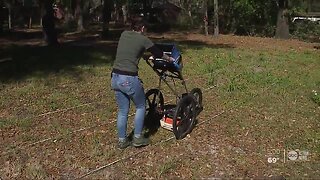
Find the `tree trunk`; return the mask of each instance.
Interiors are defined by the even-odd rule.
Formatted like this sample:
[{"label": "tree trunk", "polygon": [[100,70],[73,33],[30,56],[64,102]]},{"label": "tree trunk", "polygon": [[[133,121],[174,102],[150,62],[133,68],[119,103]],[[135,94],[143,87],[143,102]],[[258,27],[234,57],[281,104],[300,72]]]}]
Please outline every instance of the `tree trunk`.
[{"label": "tree trunk", "polygon": [[11,6],[9,6],[8,9],[8,29],[11,30],[12,28],[12,24],[11,11]]},{"label": "tree trunk", "polygon": [[279,8],[277,20],[277,24],[275,37],[281,39],[288,39],[289,37],[289,32],[288,17],[286,15],[287,10],[288,6],[288,0],[279,0]]},{"label": "tree trunk", "polygon": [[70,23],[74,18],[74,16],[72,12],[71,13],[71,8],[70,7],[66,7],[64,10],[64,18],[65,24],[69,25]]},{"label": "tree trunk", "polygon": [[75,16],[77,19],[77,30],[81,32],[82,31],[84,30],[83,21],[83,15],[81,5],[81,0],[77,0],[76,3]]},{"label": "tree trunk", "polygon": [[49,46],[54,45],[58,45],[57,34],[57,32],[55,28],[55,22],[54,11],[52,5],[53,4],[53,0],[45,0],[45,13],[42,19],[43,30],[45,38],[46,41]]},{"label": "tree trunk", "polygon": [[102,11],[103,16],[102,31],[103,29],[102,33],[102,37],[107,37],[109,34],[109,25],[111,18],[111,13],[113,5],[113,2],[110,2],[110,0],[104,0],[103,9],[103,13]]},{"label": "tree trunk", "polygon": [[120,23],[120,12],[122,14],[121,10],[122,12],[122,9],[117,2],[116,4],[115,2],[114,8],[115,12],[114,10],[114,19],[116,23]]},{"label": "tree trunk", "polygon": [[0,17],[0,35],[3,31],[3,23],[4,25],[2,17]]},{"label": "tree trunk", "polygon": [[32,17],[30,15],[29,19],[28,28],[31,29],[32,27]]},{"label": "tree trunk", "polygon": [[204,20],[204,32],[207,37],[209,33],[208,28],[208,4],[207,0],[204,0],[203,3],[204,17],[203,22]]},{"label": "tree trunk", "polygon": [[28,28],[31,29],[32,27],[33,15],[34,7],[31,5],[28,6],[24,8],[26,8],[26,12],[28,13],[26,13],[28,17]]},{"label": "tree trunk", "polygon": [[[0,11],[0,36],[2,34],[3,30],[4,19],[2,19],[6,16],[5,15],[4,11]],[[0,8],[4,7],[3,6],[3,2],[0,0]]]},{"label": "tree trunk", "polygon": [[[4,17],[4,14],[6,14],[2,11],[4,10],[0,11],[0,33],[4,32],[3,31],[4,18],[3,20]],[[1,9],[4,5],[3,1],[1,0],[0,1],[0,7]]]},{"label": "tree trunk", "polygon": [[146,17],[148,9],[147,2],[147,0],[143,0],[142,2],[143,6],[143,16]]},{"label": "tree trunk", "polygon": [[214,35],[216,38],[219,34],[219,24],[218,9],[218,0],[214,0]]},{"label": "tree trunk", "polygon": [[[40,17],[43,17],[45,13],[45,9],[43,1],[39,1],[40,11]],[[42,18],[40,18],[40,26],[43,26]]]},{"label": "tree trunk", "polygon": [[83,18],[83,16],[81,12],[79,15],[78,13],[77,27],[77,31],[81,32],[84,31]]},{"label": "tree trunk", "polygon": [[191,10],[192,6],[191,1],[188,6],[188,14],[190,21],[192,27],[193,25],[194,24]]},{"label": "tree trunk", "polygon": [[123,24],[125,25],[127,23],[128,19],[128,15],[127,6],[128,8],[127,4],[126,4],[122,6],[123,20]]}]

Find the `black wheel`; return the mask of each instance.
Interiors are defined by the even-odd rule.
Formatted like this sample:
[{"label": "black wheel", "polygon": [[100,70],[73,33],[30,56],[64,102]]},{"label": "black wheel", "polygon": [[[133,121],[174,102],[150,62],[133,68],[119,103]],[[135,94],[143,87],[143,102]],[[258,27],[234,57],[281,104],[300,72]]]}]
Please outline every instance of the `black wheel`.
[{"label": "black wheel", "polygon": [[176,139],[183,139],[187,134],[191,132],[194,126],[194,124],[196,116],[196,101],[193,95],[187,95],[182,98],[178,103],[176,107],[175,112],[173,119],[173,131],[175,135]]},{"label": "black wheel", "polygon": [[145,136],[149,136],[155,133],[160,126],[160,121],[163,115],[164,105],[164,99],[162,94],[160,90],[158,89],[149,89],[145,95],[146,97],[146,114],[144,122],[144,126],[146,133],[145,131]]},{"label": "black wheel", "polygon": [[163,112],[164,104],[164,100],[163,95],[159,89],[149,89],[145,95],[146,97],[146,114],[148,114],[148,112],[152,112],[161,113]]},{"label": "black wheel", "polygon": [[202,108],[202,93],[201,89],[197,88],[195,88],[191,90],[190,93],[191,94],[195,97],[197,104],[197,108]]}]

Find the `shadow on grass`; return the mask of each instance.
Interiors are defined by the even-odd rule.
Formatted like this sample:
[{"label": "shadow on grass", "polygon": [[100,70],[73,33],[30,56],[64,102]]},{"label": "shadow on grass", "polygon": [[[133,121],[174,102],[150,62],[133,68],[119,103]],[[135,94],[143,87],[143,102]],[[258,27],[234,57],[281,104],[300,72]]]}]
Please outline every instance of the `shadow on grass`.
[{"label": "shadow on grass", "polygon": [[145,133],[144,136],[149,138],[151,136],[157,133],[157,132],[160,127],[160,120],[162,119],[163,115],[164,114],[160,114],[153,111],[149,111],[145,117],[144,124]]},{"label": "shadow on grass", "polygon": [[[72,42],[62,44],[58,47],[31,46],[29,45],[14,45],[8,48],[0,48],[1,59],[9,59],[8,61],[0,62],[0,82],[5,83],[22,80],[30,76],[34,76],[35,72],[39,76],[45,76],[52,73],[67,72],[79,74],[82,71],[76,66],[87,65],[91,65],[93,66],[105,64],[112,64],[116,51],[117,42],[123,29],[115,29],[108,32],[109,36],[104,36],[100,33],[100,38],[89,36],[85,33],[75,34]],[[219,48],[234,48],[234,46],[229,44],[208,44],[202,41],[184,40],[181,38],[176,39],[172,38],[173,39],[154,39],[154,42],[173,42],[179,45],[182,54],[185,49]],[[22,41],[26,41],[30,39],[38,38],[42,37],[42,31],[31,32],[19,31],[7,37],[9,39],[13,41],[17,40]],[[99,40],[107,40],[109,43],[100,43]],[[89,35],[93,33],[88,31]]]},{"label": "shadow on grass", "polygon": [[69,73],[82,73],[77,66],[88,65],[94,66],[98,65],[109,64],[111,65],[114,59],[116,48],[116,43],[102,44],[98,44],[94,41],[86,40],[69,42],[56,47],[40,46],[12,46],[5,51],[5,52],[10,59],[9,61],[1,62],[0,71],[0,82],[7,83],[22,80],[29,76],[35,76],[35,74],[45,77],[47,75],[54,73],[58,73],[62,71]]},{"label": "shadow on grass", "polygon": [[182,46],[186,48],[199,49],[205,48],[222,49],[231,49],[235,48],[235,45],[231,44],[220,44],[222,43],[216,44],[209,44],[202,41],[185,40],[181,40],[179,41],[180,40],[176,41]]},{"label": "shadow on grass", "polygon": [[33,39],[42,39],[43,37],[43,32],[40,30],[31,32],[20,30],[21,31],[16,31],[4,32],[0,34],[0,37],[7,40],[14,41],[23,41]]},{"label": "shadow on grass", "polygon": [[236,48],[236,46],[232,44],[224,44],[220,43],[216,44],[211,44],[198,40],[190,40],[172,39],[154,39],[155,42],[166,43],[174,43],[178,45],[182,53],[187,49],[199,50],[204,48],[221,49],[231,49]]}]

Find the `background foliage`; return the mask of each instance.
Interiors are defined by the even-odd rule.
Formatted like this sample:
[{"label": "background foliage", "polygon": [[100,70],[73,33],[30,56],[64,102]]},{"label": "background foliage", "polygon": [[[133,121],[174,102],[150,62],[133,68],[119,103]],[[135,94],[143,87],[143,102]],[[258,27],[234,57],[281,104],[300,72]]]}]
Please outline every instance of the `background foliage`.
[{"label": "background foliage", "polygon": [[[93,23],[98,23],[103,21],[103,16],[108,17],[110,13],[111,20],[124,25],[128,21],[122,20],[134,15],[143,15],[153,23],[170,24],[170,27],[181,27],[184,29],[203,29],[203,17],[207,8],[209,19],[210,33],[212,33],[213,19],[213,0],[161,0],[157,1],[153,0],[122,0],[118,1],[110,0],[107,1],[101,0],[55,0],[56,4],[64,11],[64,17],[63,21],[59,21],[58,25],[68,31],[88,29]],[[220,32],[225,34],[230,33],[238,35],[244,35],[274,37],[277,20],[278,4],[278,0],[263,1],[257,0],[219,0],[219,26]],[[28,25],[32,17],[32,25],[41,24],[42,8],[42,3],[46,0],[2,0],[0,3],[3,6],[1,14],[1,31],[7,30],[8,16],[10,14],[12,28],[29,26]],[[293,17],[298,15],[307,13],[313,5],[308,5],[309,1],[303,0],[289,0],[289,5],[285,15],[289,18],[289,22],[291,35],[298,38],[316,40],[319,35],[320,23],[311,23],[309,22],[297,24],[292,23]],[[173,20],[168,14],[168,6],[162,5],[170,3],[177,7],[179,16],[177,20]],[[108,8],[102,8],[106,1]],[[76,12],[77,6],[81,9]],[[129,12],[124,12],[126,8]]]}]

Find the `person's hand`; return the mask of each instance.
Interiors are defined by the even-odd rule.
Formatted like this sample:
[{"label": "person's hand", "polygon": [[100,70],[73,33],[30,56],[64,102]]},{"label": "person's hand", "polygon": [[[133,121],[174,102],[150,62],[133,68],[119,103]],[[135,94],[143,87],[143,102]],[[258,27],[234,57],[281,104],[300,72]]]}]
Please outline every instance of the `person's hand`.
[{"label": "person's hand", "polygon": [[148,55],[144,55],[141,57],[145,60],[148,60],[152,58],[152,56]]},{"label": "person's hand", "polygon": [[169,57],[168,63],[169,62],[174,62],[176,60],[172,57]]}]

